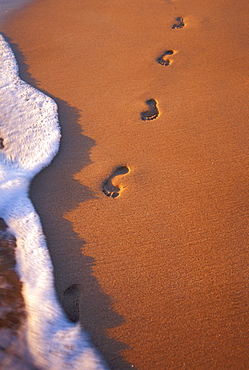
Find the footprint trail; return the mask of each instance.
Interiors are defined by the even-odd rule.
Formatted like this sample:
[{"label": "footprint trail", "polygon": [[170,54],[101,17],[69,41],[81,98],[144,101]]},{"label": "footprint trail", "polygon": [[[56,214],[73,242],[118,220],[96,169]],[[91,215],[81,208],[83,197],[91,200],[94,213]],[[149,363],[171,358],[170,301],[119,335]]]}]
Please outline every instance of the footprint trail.
[{"label": "footprint trail", "polygon": [[157,105],[157,101],[154,99],[150,99],[146,101],[146,103],[149,107],[149,109],[148,110],[141,113],[141,119],[144,120],[153,120],[157,118],[159,114],[159,111]]},{"label": "footprint trail", "polygon": [[114,198],[119,197],[123,189],[123,187],[118,184],[121,176],[123,176],[129,173],[130,171],[130,167],[126,166],[119,166],[114,172],[107,180],[105,180],[102,186],[102,187],[104,194],[110,197]]}]

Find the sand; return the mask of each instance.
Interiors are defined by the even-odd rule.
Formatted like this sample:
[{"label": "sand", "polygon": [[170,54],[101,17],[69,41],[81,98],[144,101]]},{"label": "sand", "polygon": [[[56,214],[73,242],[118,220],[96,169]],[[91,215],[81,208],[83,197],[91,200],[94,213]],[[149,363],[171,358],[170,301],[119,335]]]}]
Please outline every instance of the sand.
[{"label": "sand", "polygon": [[22,284],[15,269],[16,267],[15,253],[16,243],[15,237],[9,232],[7,225],[1,217],[0,220],[0,363],[1,369],[11,369],[15,370],[32,368],[32,361],[28,353],[26,340],[24,335],[26,324],[26,311],[24,299],[22,295]]},{"label": "sand", "polygon": [[[120,370],[133,368],[141,370],[182,369],[249,369],[248,338],[248,173],[249,135],[247,113],[249,48],[247,43],[249,1],[223,0],[210,1],[200,0],[174,1],[158,0],[96,1],[37,0],[18,12],[0,27],[10,43],[19,62],[21,78],[51,96],[58,104],[63,137],[59,154],[50,166],[37,176],[31,187],[31,197],[41,218],[55,270],[55,283],[58,295],[69,317],[74,321],[78,318],[112,369]],[[179,17],[183,18],[184,27],[173,27]],[[158,62],[159,57],[172,61],[165,65]],[[105,194],[119,194],[113,198]]]}]

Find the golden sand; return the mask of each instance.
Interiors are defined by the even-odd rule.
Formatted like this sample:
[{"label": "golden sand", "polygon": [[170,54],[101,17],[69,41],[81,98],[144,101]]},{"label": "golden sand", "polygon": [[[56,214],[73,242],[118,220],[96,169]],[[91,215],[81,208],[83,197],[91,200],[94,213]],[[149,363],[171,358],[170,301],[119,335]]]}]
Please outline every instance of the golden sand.
[{"label": "golden sand", "polygon": [[248,18],[249,4],[247,0],[186,1],[144,0],[110,1],[90,0],[37,0],[0,27],[16,54],[22,78],[54,98],[58,104],[62,134],[61,150],[53,163],[36,178],[31,189],[32,199],[41,218],[54,266],[56,287],[62,304],[71,319],[77,319],[77,304],[81,322],[112,369],[119,370],[134,368],[141,370],[184,369],[249,369],[248,336],[248,184],[249,132],[247,119],[248,111]]}]

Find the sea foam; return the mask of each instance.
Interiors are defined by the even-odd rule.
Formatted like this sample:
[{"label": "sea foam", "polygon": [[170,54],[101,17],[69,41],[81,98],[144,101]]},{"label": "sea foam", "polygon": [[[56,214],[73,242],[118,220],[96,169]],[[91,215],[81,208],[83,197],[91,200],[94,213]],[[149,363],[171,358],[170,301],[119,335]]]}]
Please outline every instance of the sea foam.
[{"label": "sea foam", "polygon": [[78,324],[71,323],[66,317],[58,302],[54,288],[53,269],[40,221],[28,196],[29,185],[31,180],[41,169],[49,164],[59,149],[60,133],[56,103],[52,99],[20,79],[18,72],[18,66],[13,53],[7,42],[0,34],[0,136],[3,144],[0,150],[0,215],[6,222],[17,239],[16,257],[18,269],[18,273],[23,284],[23,293],[27,314],[27,323],[24,331],[28,348],[36,367],[40,369],[71,369],[94,370],[107,368],[100,356],[89,342],[87,335]]}]

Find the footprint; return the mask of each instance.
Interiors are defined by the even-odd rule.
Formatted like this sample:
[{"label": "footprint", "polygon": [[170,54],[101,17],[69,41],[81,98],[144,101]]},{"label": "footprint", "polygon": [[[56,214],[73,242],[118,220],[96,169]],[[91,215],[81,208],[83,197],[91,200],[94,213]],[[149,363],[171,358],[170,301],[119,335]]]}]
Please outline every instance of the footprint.
[{"label": "footprint", "polygon": [[184,27],[185,25],[184,21],[182,17],[178,17],[177,19],[176,17],[176,21],[179,23],[174,24],[172,27],[172,29],[180,29]]},{"label": "footprint", "polygon": [[158,59],[157,57],[157,62],[162,65],[167,66],[171,64],[172,62],[172,60],[168,59],[167,58],[168,55],[173,55],[174,53],[174,51],[172,50],[168,50],[162,54]]},{"label": "footprint", "polygon": [[119,186],[116,184],[119,179],[119,177],[125,175],[130,172],[130,167],[126,166],[121,166],[117,168],[116,169],[112,175],[106,180],[104,182],[102,186],[102,187],[104,194],[108,196],[109,197],[115,198],[119,196],[123,188],[119,184]]},{"label": "footprint", "polygon": [[63,296],[62,301],[64,309],[68,317],[72,322],[76,322],[79,321],[79,305],[80,289],[80,285],[78,284],[72,284],[63,292]]},{"label": "footprint", "polygon": [[0,149],[3,149],[4,147],[3,140],[4,139],[0,138]]},{"label": "footprint", "polygon": [[141,113],[141,119],[144,120],[153,120],[157,118],[159,114],[159,111],[157,107],[157,101],[154,99],[150,99],[146,101],[146,103],[149,107],[149,109],[148,110]]}]

